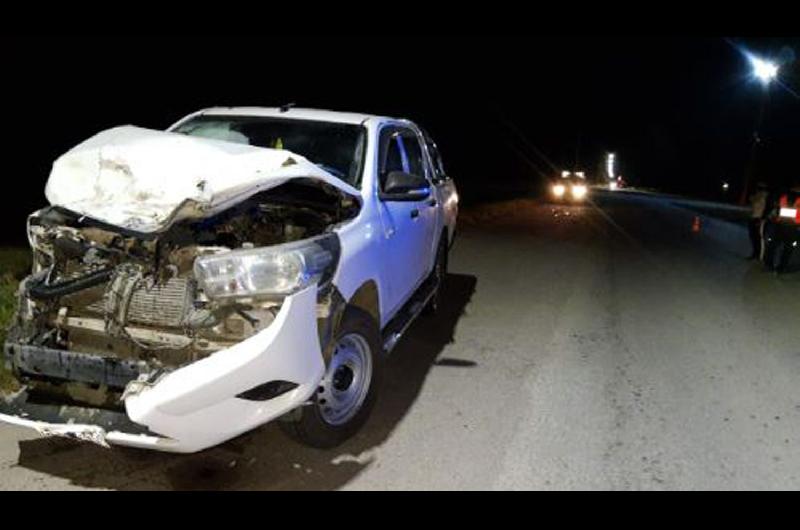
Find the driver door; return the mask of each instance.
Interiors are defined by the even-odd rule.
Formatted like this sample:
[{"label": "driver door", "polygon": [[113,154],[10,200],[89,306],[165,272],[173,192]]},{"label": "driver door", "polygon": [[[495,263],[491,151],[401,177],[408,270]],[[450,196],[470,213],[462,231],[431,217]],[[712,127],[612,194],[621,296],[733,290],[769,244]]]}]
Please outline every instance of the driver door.
[{"label": "driver door", "polygon": [[[393,316],[408,299],[424,280],[428,273],[435,220],[435,209],[429,205],[432,196],[420,201],[402,201],[380,200],[384,242],[384,268],[389,286],[389,315]],[[388,174],[393,171],[402,171],[427,177],[419,139],[413,130],[403,127],[387,127],[380,132],[380,154],[379,185],[382,192]]]}]

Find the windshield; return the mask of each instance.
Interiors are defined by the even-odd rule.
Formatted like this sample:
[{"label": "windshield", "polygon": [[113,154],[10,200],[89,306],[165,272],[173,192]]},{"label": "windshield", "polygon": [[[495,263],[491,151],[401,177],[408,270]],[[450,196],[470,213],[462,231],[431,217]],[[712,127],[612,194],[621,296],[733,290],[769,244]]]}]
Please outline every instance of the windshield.
[{"label": "windshield", "polygon": [[285,149],[303,156],[336,177],[356,187],[360,186],[366,136],[364,127],[359,125],[327,122],[247,116],[233,116],[203,115],[191,119],[176,127],[173,132],[195,136],[276,149]]}]

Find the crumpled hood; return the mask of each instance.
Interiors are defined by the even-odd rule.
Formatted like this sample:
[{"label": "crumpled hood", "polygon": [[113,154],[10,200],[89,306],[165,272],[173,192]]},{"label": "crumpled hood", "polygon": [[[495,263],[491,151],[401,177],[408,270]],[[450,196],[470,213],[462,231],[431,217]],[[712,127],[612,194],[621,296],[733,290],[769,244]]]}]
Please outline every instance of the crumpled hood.
[{"label": "crumpled hood", "polygon": [[258,147],[130,126],[122,126],[103,131],[74,147],[55,161],[44,192],[50,203],[116,226],[144,233],[159,231],[178,219],[210,215],[263,190],[277,186],[295,178],[309,178],[321,181],[352,197],[359,197],[359,191],[300,156],[288,151]]}]

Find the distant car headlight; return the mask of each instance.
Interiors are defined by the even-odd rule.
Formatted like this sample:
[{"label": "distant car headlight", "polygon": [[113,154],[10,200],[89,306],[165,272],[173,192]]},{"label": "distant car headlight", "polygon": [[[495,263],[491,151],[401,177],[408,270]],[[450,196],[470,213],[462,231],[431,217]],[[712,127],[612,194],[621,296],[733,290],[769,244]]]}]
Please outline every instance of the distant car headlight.
[{"label": "distant car headlight", "polygon": [[561,197],[565,194],[566,190],[565,186],[561,184],[557,184],[552,187],[552,191],[555,196],[557,197]]},{"label": "distant car headlight", "polygon": [[209,299],[225,299],[247,297],[280,298],[299,291],[313,283],[326,284],[332,277],[339,259],[339,240],[335,233],[280,245],[233,251],[198,257],[194,264],[194,274],[200,288]]},{"label": "distant car headlight", "polygon": [[588,190],[585,185],[573,185],[571,189],[572,195],[575,199],[582,199],[586,195]]},{"label": "distant car headlight", "polygon": [[616,181],[611,181],[609,184],[609,189],[612,190],[612,191],[617,189],[618,187],[618,185]]}]

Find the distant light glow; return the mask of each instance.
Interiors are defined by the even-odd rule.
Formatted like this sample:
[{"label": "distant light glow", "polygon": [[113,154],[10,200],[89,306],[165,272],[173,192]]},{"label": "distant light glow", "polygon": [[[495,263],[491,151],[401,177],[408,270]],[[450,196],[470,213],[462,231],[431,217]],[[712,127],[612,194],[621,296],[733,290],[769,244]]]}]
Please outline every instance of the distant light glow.
[{"label": "distant light glow", "polygon": [[566,190],[565,186],[561,184],[558,184],[554,185],[552,190],[554,195],[557,197],[561,197],[565,194]]},{"label": "distant light glow", "polygon": [[613,191],[617,189],[618,187],[617,182],[613,180],[609,183],[609,189]]},{"label": "distant light glow", "polygon": [[616,163],[615,153],[610,152],[606,154],[606,171],[608,179],[613,179],[615,176],[615,161]]},{"label": "distant light glow", "polygon": [[585,173],[583,172],[576,172],[576,175],[580,178],[585,178]]},{"label": "distant light glow", "polygon": [[562,178],[566,178],[570,176],[570,172],[568,171],[562,171],[561,174]]},{"label": "distant light glow", "polygon": [[574,185],[571,190],[573,198],[578,199],[582,199],[586,195],[588,190],[585,185]]},{"label": "distant light glow", "polygon": [[729,188],[729,184],[726,182],[725,181],[722,185],[722,189],[725,191],[727,191]]},{"label": "distant light glow", "polygon": [[777,77],[779,66],[773,62],[753,56],[749,56],[750,62],[753,69],[753,73],[762,83],[766,85],[768,84]]}]

